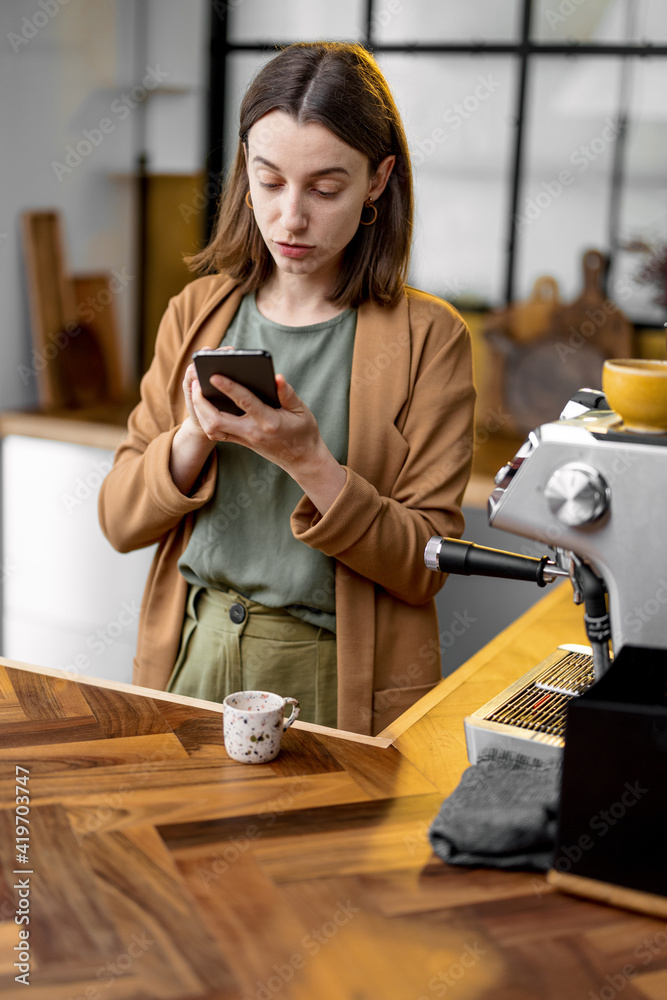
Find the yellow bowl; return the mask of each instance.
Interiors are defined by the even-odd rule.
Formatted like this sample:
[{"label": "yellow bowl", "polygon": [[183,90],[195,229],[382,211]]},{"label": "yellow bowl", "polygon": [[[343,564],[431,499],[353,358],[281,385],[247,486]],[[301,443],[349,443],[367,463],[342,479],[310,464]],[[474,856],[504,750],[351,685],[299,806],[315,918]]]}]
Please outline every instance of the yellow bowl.
[{"label": "yellow bowl", "polygon": [[667,433],[667,360],[613,359],[604,361],[602,376],[602,387],[611,408],[619,414],[628,430],[645,433]]}]

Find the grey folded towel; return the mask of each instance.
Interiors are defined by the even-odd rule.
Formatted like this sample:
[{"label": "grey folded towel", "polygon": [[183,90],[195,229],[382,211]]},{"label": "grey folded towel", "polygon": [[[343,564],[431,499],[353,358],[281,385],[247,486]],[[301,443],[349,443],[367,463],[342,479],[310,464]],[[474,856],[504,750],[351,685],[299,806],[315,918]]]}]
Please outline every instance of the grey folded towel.
[{"label": "grey folded towel", "polygon": [[429,836],[433,849],[441,858],[451,864],[509,869],[547,870],[551,864],[555,843],[562,760],[544,761],[507,750],[487,749],[481,752],[477,763],[467,768],[454,792],[444,801],[438,815],[431,825]]}]

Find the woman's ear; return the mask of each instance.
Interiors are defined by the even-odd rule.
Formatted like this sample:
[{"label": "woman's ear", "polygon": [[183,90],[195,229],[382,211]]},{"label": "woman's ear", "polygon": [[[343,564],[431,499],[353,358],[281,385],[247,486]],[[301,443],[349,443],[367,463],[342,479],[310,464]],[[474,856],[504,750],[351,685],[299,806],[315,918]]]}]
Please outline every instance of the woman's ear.
[{"label": "woman's ear", "polygon": [[372,179],[371,185],[368,196],[374,200],[378,198],[384,190],[394,167],[396,160],[396,156],[392,154],[384,158],[380,163]]}]

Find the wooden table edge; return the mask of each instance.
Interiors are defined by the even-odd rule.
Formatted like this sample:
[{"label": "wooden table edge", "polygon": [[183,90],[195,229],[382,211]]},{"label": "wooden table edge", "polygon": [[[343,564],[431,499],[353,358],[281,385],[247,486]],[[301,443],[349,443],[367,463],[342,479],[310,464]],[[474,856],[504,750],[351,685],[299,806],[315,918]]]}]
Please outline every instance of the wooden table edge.
[{"label": "wooden table edge", "polygon": [[[222,716],[224,706],[220,703],[166,692],[129,683],[75,673],[70,671],[31,664],[0,657],[0,666],[9,669],[15,669],[52,677],[58,677],[79,683],[167,702],[189,706],[212,712]],[[384,748],[392,746],[392,739],[382,736],[370,736],[296,720],[293,724],[293,728],[300,729],[311,733]]]}]

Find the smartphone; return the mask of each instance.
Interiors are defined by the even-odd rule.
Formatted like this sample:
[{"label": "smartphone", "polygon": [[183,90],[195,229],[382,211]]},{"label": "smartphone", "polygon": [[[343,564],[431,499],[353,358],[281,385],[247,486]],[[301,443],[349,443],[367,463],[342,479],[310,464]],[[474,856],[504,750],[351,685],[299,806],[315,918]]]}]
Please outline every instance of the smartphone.
[{"label": "smartphone", "polygon": [[276,408],[280,408],[275,382],[275,377],[272,357],[269,351],[254,349],[231,349],[204,350],[195,352],[193,358],[203,395],[220,410],[235,415],[243,415],[245,411],[241,409],[226,395],[209,383],[212,374],[221,374],[246,387],[266,404]]}]

